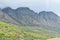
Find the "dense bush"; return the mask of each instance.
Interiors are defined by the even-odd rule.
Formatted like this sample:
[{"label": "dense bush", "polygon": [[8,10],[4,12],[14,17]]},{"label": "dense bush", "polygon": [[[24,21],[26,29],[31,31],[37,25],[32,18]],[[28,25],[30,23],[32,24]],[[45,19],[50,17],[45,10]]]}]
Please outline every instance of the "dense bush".
[{"label": "dense bush", "polygon": [[12,25],[2,22],[0,22],[0,40],[35,40],[39,39],[43,40],[47,39],[47,36],[44,34],[40,34],[29,31],[28,32],[22,29],[21,28],[14,25]]}]

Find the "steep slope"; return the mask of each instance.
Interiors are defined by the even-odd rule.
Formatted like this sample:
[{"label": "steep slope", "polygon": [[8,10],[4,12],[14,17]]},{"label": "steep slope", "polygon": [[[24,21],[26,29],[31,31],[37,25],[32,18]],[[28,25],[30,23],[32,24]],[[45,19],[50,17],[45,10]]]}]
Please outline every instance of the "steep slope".
[{"label": "steep slope", "polygon": [[[10,22],[12,21],[13,23],[15,22],[15,24],[18,23],[19,25],[31,25],[32,26],[32,25],[44,25],[45,26],[45,25],[48,25],[48,26],[55,26],[55,27],[58,26],[59,28],[60,22],[59,21],[60,21],[60,17],[56,15],[55,13],[51,12],[42,11],[42,12],[40,12],[39,14],[35,13],[34,11],[26,7],[21,7],[16,9],[13,9],[9,7],[6,7],[6,8],[2,9],[3,14],[7,15],[7,16],[9,16],[11,20]],[[6,17],[6,16],[5,16]],[[14,22],[13,22],[14,21]]]},{"label": "steep slope", "polygon": [[60,34],[59,29],[60,31],[60,17],[58,16],[54,13],[50,11],[50,12],[43,11],[39,13],[39,18],[41,25],[45,26],[42,28],[47,28],[45,29],[53,31],[54,29],[55,32],[59,32]]},{"label": "steep slope", "polygon": [[14,20],[7,14],[2,11],[2,9],[0,9],[0,21],[2,21],[12,24],[19,24]]},{"label": "steep slope", "polygon": [[20,25],[27,26],[34,26],[32,27],[36,26],[40,26],[39,29],[41,27],[42,28],[49,31],[49,32],[60,33],[59,29],[60,31],[60,17],[55,14],[56,13],[43,11],[38,14],[36,13],[32,10],[27,7],[20,7],[16,9],[13,9],[9,7],[5,7],[7,8],[2,9],[2,13],[0,11],[0,16],[2,14],[3,16],[3,20],[1,20],[7,22],[11,24],[16,24],[22,26]]},{"label": "steep slope", "polygon": [[37,14],[33,11],[26,7],[21,7],[14,10],[8,7],[6,8],[5,8],[2,10],[3,12],[8,14],[9,16],[22,25],[36,25],[40,22],[36,21],[36,16]]},{"label": "steep slope", "polygon": [[42,24],[44,21],[46,26],[46,24],[48,25],[55,26],[53,25],[57,26],[60,25],[60,21],[59,23],[60,19],[60,17],[55,14],[56,13],[50,12],[43,11],[39,13],[39,19],[42,19],[43,20]]},{"label": "steep slope", "polygon": [[54,13],[50,11],[50,12],[43,11],[39,13],[40,19],[41,17],[47,21],[49,20],[52,21],[58,21],[56,22],[60,21],[60,17],[58,16]]}]

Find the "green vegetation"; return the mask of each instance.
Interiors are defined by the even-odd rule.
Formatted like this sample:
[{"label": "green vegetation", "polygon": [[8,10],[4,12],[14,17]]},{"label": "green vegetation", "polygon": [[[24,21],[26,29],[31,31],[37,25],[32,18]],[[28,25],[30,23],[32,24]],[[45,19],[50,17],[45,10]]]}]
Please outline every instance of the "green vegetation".
[{"label": "green vegetation", "polygon": [[[22,26],[20,27],[13,25],[2,22],[0,22],[0,40],[47,40],[45,39],[52,37],[48,35],[45,33],[40,32],[42,33],[38,33],[39,29],[36,29],[32,28],[25,26],[27,27]],[[41,29],[40,31],[42,31]]]}]

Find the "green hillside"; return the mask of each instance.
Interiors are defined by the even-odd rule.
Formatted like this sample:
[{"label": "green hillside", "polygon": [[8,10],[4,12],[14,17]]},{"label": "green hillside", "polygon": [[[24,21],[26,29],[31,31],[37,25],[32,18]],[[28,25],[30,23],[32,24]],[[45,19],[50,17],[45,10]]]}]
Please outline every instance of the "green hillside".
[{"label": "green hillside", "polygon": [[[52,36],[45,33],[44,32],[44,31],[36,28],[36,29],[28,27],[26,26],[25,28],[24,26],[18,27],[14,25],[12,25],[2,22],[0,22],[0,40],[45,40],[51,37],[52,37]],[[40,30],[41,33],[39,33]]]}]

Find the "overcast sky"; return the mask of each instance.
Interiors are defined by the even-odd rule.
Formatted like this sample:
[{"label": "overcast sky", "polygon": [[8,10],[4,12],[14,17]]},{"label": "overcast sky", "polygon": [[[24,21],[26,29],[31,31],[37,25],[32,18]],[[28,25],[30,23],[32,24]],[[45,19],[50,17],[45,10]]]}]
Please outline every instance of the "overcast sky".
[{"label": "overcast sky", "polygon": [[0,8],[9,7],[15,8],[22,7],[28,7],[36,12],[45,11],[52,11],[56,13],[58,15],[60,15],[60,0],[0,0]]}]

